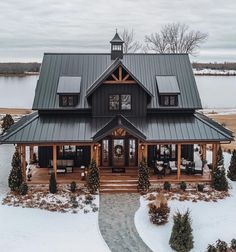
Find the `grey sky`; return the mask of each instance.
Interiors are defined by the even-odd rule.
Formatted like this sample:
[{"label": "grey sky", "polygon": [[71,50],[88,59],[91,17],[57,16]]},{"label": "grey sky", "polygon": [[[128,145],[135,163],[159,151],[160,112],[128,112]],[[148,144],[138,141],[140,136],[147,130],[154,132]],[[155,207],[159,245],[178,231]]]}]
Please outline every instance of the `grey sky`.
[{"label": "grey sky", "polygon": [[109,42],[115,31],[115,27],[122,31],[124,27],[135,30],[136,38],[142,42],[145,35],[158,31],[162,25],[171,22],[185,22],[193,29],[199,30],[209,33],[209,39],[202,47],[197,57],[192,59],[196,61],[236,61],[236,0],[230,0],[127,0],[66,0],[36,0],[32,1],[20,0],[1,0],[0,5],[0,61],[31,61],[33,60],[42,61],[43,52],[108,52],[110,48]]}]

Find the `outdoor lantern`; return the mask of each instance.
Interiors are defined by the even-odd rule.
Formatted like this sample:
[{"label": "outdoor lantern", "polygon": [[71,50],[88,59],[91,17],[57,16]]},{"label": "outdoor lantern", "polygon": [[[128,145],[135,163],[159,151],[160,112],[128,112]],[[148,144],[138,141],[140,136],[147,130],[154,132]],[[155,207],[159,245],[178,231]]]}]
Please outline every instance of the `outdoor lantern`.
[{"label": "outdoor lantern", "polygon": [[141,150],[144,150],[145,148],[145,147],[142,143],[141,145]]}]

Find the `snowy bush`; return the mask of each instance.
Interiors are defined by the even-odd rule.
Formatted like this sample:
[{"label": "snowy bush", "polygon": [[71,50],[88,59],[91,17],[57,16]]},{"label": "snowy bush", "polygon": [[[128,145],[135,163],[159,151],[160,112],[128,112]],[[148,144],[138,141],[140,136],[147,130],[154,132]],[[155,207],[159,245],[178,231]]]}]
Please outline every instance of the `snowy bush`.
[{"label": "snowy bush", "polygon": [[22,176],[21,167],[21,161],[19,152],[17,148],[16,148],[15,152],[13,156],[11,166],[12,164],[12,169],[9,176],[8,181],[9,188],[13,191],[18,191],[20,186],[21,185],[23,180]]},{"label": "snowy bush", "polygon": [[186,252],[190,251],[193,247],[194,242],[193,239],[191,223],[190,214],[188,209],[186,213],[182,214],[178,212],[173,216],[174,222],[171,235],[169,242],[171,248],[178,252]]},{"label": "snowy bush", "polygon": [[22,195],[26,195],[28,192],[28,185],[26,183],[22,183],[19,188],[19,193]]},{"label": "snowy bush", "polygon": [[171,184],[167,181],[165,181],[163,186],[164,190],[170,191],[171,187]]},{"label": "snowy bush", "polygon": [[186,190],[187,186],[186,182],[182,181],[180,184],[180,189],[184,191]]},{"label": "snowy bush", "polygon": [[76,191],[77,187],[77,186],[75,181],[72,181],[70,187],[71,192],[74,193]]},{"label": "snowy bush", "polygon": [[57,184],[56,180],[55,175],[53,172],[50,177],[49,185],[49,189],[50,193],[54,193],[53,194],[57,192]]},{"label": "snowy bush", "polygon": [[227,176],[233,181],[236,181],[236,150],[233,150],[233,152],[231,158],[230,165],[229,167]]},{"label": "snowy bush", "polygon": [[232,239],[230,247],[226,242],[219,239],[213,244],[209,244],[207,248],[207,252],[235,252],[236,250],[236,243],[235,245],[236,240],[234,239]]},{"label": "snowy bush", "polygon": [[149,189],[150,185],[149,176],[149,166],[148,168],[147,163],[145,159],[144,159],[140,162],[139,169],[138,186],[138,190],[141,192],[145,192]]},{"label": "snowy bush", "polygon": [[150,221],[154,224],[160,225],[164,224],[168,222],[168,220],[170,209],[167,204],[168,203],[164,204],[162,202],[158,208],[156,205],[152,204],[149,205],[149,211]]}]

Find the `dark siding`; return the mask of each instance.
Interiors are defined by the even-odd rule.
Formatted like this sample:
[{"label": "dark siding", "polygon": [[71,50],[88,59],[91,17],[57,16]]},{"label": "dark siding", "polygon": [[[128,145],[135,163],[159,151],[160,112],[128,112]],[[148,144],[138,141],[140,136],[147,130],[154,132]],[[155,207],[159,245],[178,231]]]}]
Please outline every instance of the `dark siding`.
[{"label": "dark siding", "polygon": [[[121,114],[127,116],[132,116],[139,117],[146,116],[147,106],[147,94],[137,85],[130,84],[122,85],[112,84],[114,85],[104,84],[97,89],[93,95],[92,100],[92,110],[93,116],[113,116],[117,114]],[[129,110],[111,111],[109,109],[109,95],[113,95],[111,94],[131,94],[131,105],[132,109],[128,111]]]},{"label": "dark siding", "polygon": [[193,158],[194,152],[194,146],[192,145],[182,145],[181,148],[181,157],[182,157],[190,161],[193,161],[194,157]]},{"label": "dark siding", "polygon": [[39,166],[44,168],[49,166],[49,160],[52,160],[53,158],[53,150],[51,146],[46,146],[48,147],[43,146],[39,146],[38,148],[38,152]]}]

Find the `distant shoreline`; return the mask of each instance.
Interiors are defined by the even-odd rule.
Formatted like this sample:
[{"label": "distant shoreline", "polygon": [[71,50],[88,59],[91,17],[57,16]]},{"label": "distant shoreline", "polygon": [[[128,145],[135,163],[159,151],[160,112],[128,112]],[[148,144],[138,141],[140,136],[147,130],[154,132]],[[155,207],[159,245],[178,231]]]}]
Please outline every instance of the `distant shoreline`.
[{"label": "distant shoreline", "polygon": [[32,111],[32,109],[22,108],[0,108],[0,114],[4,114],[19,115],[23,115],[30,114]]},{"label": "distant shoreline", "polygon": [[12,73],[6,74],[0,73],[0,77],[19,77],[34,76],[39,75],[39,72],[29,72],[25,73],[20,73],[22,74],[16,73]]}]

